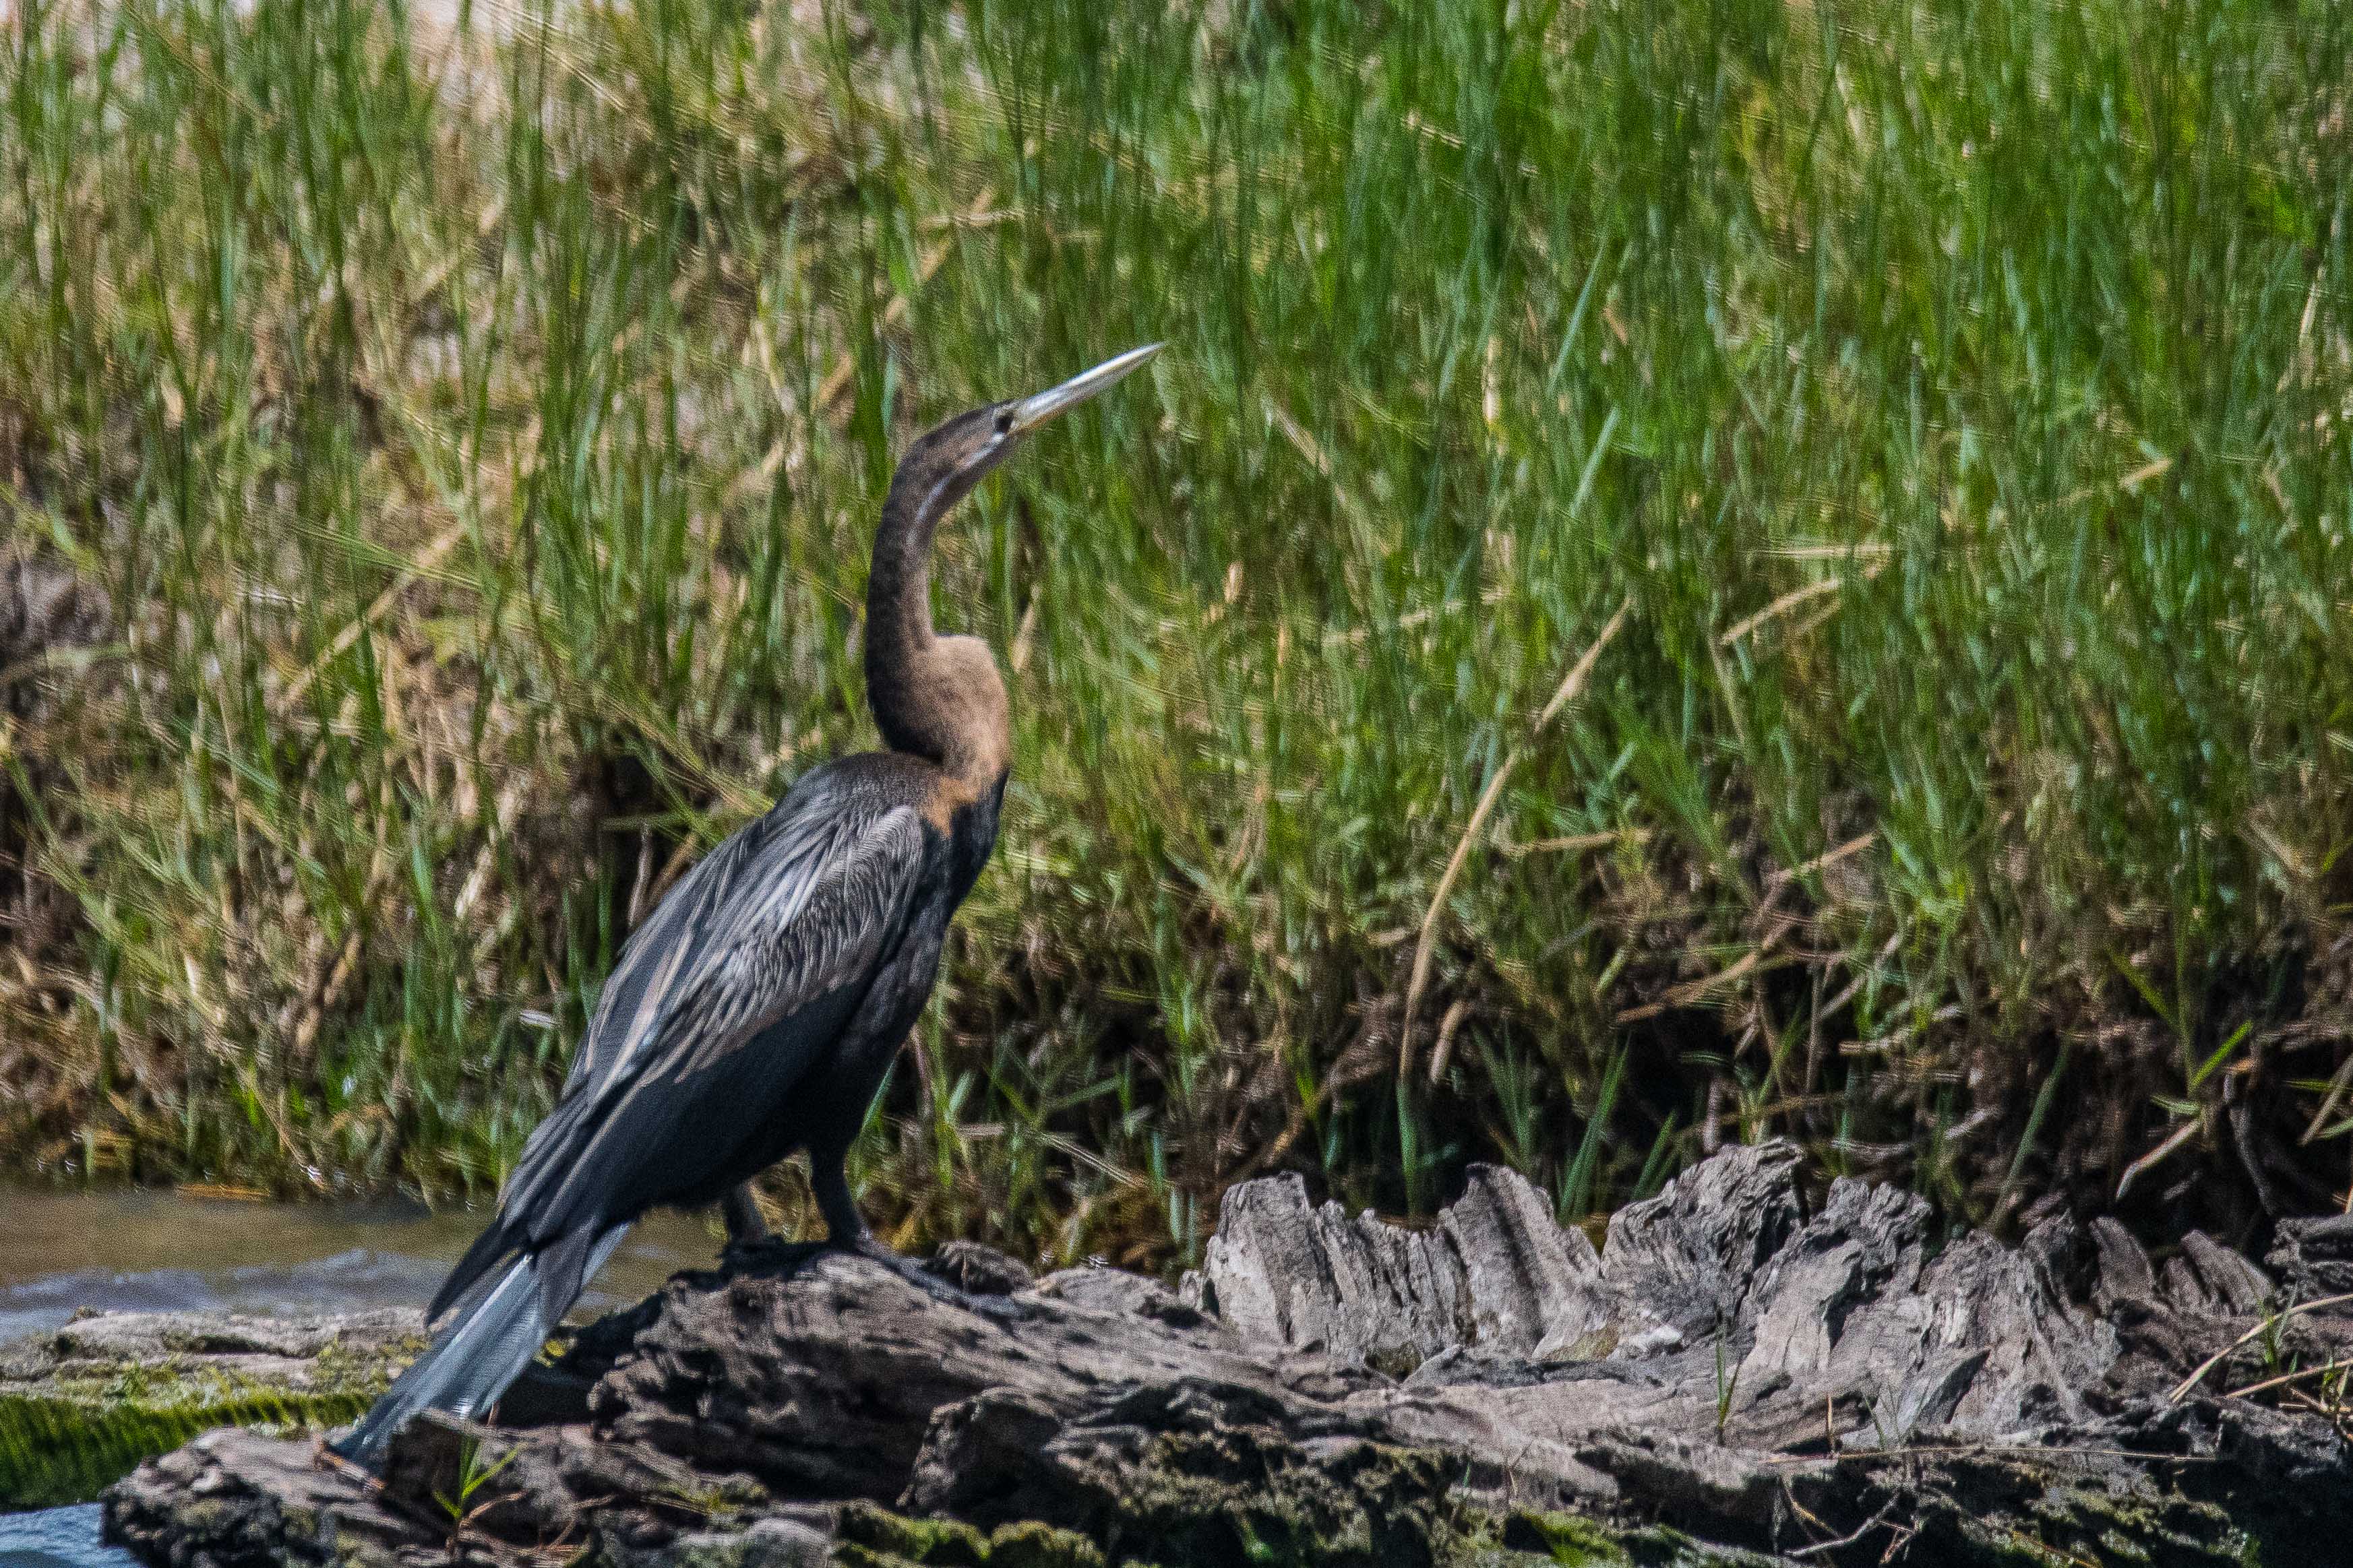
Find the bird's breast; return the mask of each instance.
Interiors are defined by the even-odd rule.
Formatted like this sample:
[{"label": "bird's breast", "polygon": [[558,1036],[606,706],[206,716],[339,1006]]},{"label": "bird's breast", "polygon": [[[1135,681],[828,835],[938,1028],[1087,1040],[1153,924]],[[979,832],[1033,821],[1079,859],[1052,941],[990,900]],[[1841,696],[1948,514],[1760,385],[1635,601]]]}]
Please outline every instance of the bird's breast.
[{"label": "bird's breast", "polygon": [[951,911],[963,901],[988,860],[997,840],[1007,774],[1001,772],[984,783],[942,774],[934,780],[921,811],[935,859],[943,872],[947,903]]},{"label": "bird's breast", "polygon": [[953,901],[960,905],[991,857],[997,838],[1006,776],[1000,773],[992,786],[978,794],[951,815],[947,835],[946,854]]}]

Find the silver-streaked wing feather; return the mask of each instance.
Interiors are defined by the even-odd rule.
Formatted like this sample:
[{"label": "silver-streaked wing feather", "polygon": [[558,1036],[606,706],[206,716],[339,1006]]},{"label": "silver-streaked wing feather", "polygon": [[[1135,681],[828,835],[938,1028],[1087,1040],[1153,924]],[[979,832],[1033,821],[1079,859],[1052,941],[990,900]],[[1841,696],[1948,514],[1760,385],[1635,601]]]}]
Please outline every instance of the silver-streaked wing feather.
[{"label": "silver-streaked wing feather", "polygon": [[[829,1046],[906,926],[929,856],[921,817],[912,805],[841,784],[829,768],[809,776],[771,814],[722,844],[671,890],[628,943],[600,999],[560,1103],[532,1134],[508,1182],[498,1220],[478,1245],[483,1268],[512,1246],[537,1247],[588,1220],[611,1221],[649,1189],[691,1178],[694,1161],[723,1159],[776,1109],[819,1053]],[[445,1286],[435,1310],[461,1292],[477,1259],[471,1252]],[[766,1030],[758,1053],[740,1048]]]},{"label": "silver-streaked wing feather", "polygon": [[661,1005],[682,973],[689,973],[711,949],[711,939],[728,927],[722,916],[752,865],[759,865],[770,841],[807,836],[807,827],[825,823],[800,823],[801,835],[793,835],[793,799],[786,797],[777,809],[733,832],[686,872],[621,946],[621,959],[607,976],[565,1080],[565,1096],[608,1073],[661,1019]]},{"label": "silver-streaked wing feather", "polygon": [[[722,1158],[769,1118],[820,1051],[831,1045],[903,927],[927,856],[920,817],[911,806],[898,805],[869,816],[819,820],[808,832],[780,834],[749,863],[720,916],[723,927],[698,943],[692,959],[670,967],[628,1018],[631,1036],[583,1095],[597,1107],[569,1137],[551,1141],[543,1173],[519,1165],[511,1202],[536,1242],[588,1219],[611,1220],[611,1196],[691,1184],[699,1163]],[[755,1037],[764,1037],[754,1062],[743,1048]]]}]

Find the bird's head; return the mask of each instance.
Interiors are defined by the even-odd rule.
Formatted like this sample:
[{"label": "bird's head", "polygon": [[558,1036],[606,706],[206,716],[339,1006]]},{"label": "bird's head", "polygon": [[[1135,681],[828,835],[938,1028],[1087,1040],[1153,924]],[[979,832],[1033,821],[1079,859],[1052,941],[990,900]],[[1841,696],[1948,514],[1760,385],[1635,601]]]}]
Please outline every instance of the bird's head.
[{"label": "bird's head", "polygon": [[869,585],[865,652],[869,700],[884,738],[893,749],[932,760],[977,789],[1003,778],[1010,750],[1007,694],[987,644],[967,637],[937,637],[932,626],[929,599],[929,559],[934,527],[944,513],[1045,423],[1110,387],[1159,351],[1156,343],[1133,349],[1044,392],[960,414],[911,443],[894,472],[877,533]]},{"label": "bird's head", "polygon": [[1038,429],[1071,408],[1101,394],[1158,353],[1164,344],[1153,343],[1128,351],[1055,386],[1024,398],[981,406],[953,417],[917,438],[903,454],[893,479],[893,489],[910,487],[917,513],[935,518],[962,499]]}]

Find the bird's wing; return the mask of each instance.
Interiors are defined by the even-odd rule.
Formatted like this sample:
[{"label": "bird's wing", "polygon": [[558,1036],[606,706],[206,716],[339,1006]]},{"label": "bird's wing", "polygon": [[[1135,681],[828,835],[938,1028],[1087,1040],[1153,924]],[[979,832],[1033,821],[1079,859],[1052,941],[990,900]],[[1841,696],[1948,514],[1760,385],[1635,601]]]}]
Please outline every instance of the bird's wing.
[{"label": "bird's wing", "polygon": [[[589,1222],[612,1223],[668,1194],[638,1190],[687,1167],[723,1158],[769,1114],[841,1027],[906,925],[929,854],[914,807],[819,786],[813,777],[773,813],[721,846],[671,891],[630,942],[598,1005],[562,1101],[532,1134],[509,1181],[498,1220],[442,1288],[433,1312],[461,1294],[474,1274],[516,1246],[537,1247]],[[739,1048],[765,1033],[754,1062]]]},{"label": "bird's wing", "polygon": [[704,856],[681,878],[625,942],[619,959],[604,984],[587,1029],[579,1043],[565,1087],[565,1098],[609,1074],[616,1064],[646,1037],[676,979],[708,953],[712,940],[727,929],[724,911],[773,841],[805,837],[809,827],[825,826],[799,820],[813,815],[790,795],[777,808],[734,833]]}]

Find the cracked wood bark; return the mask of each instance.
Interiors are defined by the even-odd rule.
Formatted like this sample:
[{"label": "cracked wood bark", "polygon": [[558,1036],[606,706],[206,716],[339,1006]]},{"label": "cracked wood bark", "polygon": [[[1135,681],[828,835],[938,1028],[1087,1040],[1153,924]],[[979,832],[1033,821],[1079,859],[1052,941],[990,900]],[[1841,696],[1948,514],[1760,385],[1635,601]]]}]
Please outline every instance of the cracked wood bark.
[{"label": "cracked wood bark", "polygon": [[944,1274],[1008,1292],[982,1310],[944,1305],[865,1261],[776,1244],[742,1252],[591,1329],[540,1388],[533,1425],[500,1430],[421,1422],[400,1439],[384,1489],[320,1468],[311,1448],[226,1432],[145,1467],[108,1497],[109,1531],[158,1567],[448,1561],[459,1466],[495,1466],[453,1548],[493,1564],[587,1543],[614,1563],[745,1567],[820,1551],[854,1562],[980,1562],[1018,1535],[1028,1562],[1429,1563],[1546,1560],[1572,1527],[1638,1557],[1864,1563],[1907,1542],[1947,1561],[2007,1561],[2023,1540],[2096,1561],[2126,1544],[2161,1563],[2290,1560],[2353,1529],[2353,1462],[2329,1421],[2214,1395],[2262,1373],[2268,1352],[2317,1358],[2353,1351],[2353,1317],[2306,1312],[2232,1352],[2188,1400],[2167,1404],[2166,1388],[2249,1326],[2253,1305],[2353,1271],[2353,1236],[2326,1221],[2284,1229],[2268,1273],[2203,1237],[2159,1269],[2119,1227],[2045,1226],[2015,1249],[1973,1236],[1939,1247],[1926,1207],[1906,1193],[1841,1181],[1810,1212],[1791,1149],[1728,1149],[1613,1218],[1599,1252],[1515,1175],[1484,1169],[1434,1227],[1412,1231],[1313,1204],[1294,1177],[1256,1182],[1230,1192],[1202,1272],[1175,1291],[1114,1270],[1072,1270],[1035,1282],[968,1247],[942,1259]]}]

